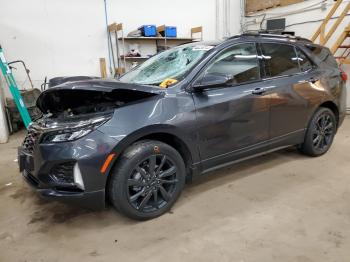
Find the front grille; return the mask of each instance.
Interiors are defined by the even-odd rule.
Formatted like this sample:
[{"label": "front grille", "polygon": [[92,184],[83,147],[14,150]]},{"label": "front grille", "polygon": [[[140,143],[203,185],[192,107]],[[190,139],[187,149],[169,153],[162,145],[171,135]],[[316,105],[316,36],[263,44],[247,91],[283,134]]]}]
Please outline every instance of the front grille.
[{"label": "front grille", "polygon": [[33,128],[29,128],[26,136],[22,144],[24,150],[29,153],[33,153],[35,146],[38,141],[40,137],[41,133]]}]

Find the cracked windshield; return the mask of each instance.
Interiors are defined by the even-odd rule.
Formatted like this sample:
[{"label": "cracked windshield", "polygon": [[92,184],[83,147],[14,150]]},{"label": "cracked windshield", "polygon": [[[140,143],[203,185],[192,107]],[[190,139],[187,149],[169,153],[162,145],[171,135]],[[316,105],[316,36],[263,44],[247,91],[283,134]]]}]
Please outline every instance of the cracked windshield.
[{"label": "cracked windshield", "polygon": [[183,79],[183,78],[193,67],[213,46],[206,46],[195,44],[187,44],[167,50],[152,57],[139,66],[130,71],[122,76],[119,80],[123,82],[153,85],[158,85],[165,81],[170,79],[174,83]]}]

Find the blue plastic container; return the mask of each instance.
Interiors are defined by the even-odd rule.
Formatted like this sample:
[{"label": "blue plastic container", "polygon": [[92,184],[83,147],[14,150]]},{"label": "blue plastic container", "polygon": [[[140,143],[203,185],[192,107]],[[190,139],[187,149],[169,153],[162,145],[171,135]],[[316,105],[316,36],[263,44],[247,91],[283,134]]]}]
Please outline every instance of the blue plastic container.
[{"label": "blue plastic container", "polygon": [[155,25],[144,25],[140,27],[137,29],[141,30],[142,35],[146,37],[153,37],[157,36],[157,32],[156,27]]},{"label": "blue plastic container", "polygon": [[165,29],[165,33],[166,37],[177,37],[177,28],[174,26],[166,26]]},{"label": "blue plastic container", "polygon": [[165,26],[165,30],[164,28],[165,31],[160,31],[160,33],[163,37],[167,36],[165,37],[177,37],[177,28],[174,26]]}]

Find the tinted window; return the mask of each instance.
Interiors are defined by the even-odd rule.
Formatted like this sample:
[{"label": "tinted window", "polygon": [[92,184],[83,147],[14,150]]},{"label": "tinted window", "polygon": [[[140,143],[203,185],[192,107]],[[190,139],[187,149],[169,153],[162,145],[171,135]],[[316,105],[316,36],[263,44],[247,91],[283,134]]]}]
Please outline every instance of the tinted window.
[{"label": "tinted window", "polygon": [[303,73],[304,72],[311,70],[313,68],[313,64],[307,56],[298,48],[296,48],[299,62],[300,69]]},{"label": "tinted window", "polygon": [[232,78],[232,84],[238,84],[252,81],[260,79],[259,68],[257,57],[256,47],[254,43],[245,43],[243,44],[238,44],[232,47],[227,49],[217,56],[207,69],[205,74],[223,74],[228,76]]},{"label": "tinted window", "polygon": [[267,77],[271,77],[287,75],[291,75],[300,72],[298,63],[298,59],[293,46],[289,45],[280,44],[272,43],[264,43],[260,45],[264,56],[265,72]]},{"label": "tinted window", "polygon": [[335,59],[328,48],[321,47],[319,46],[307,45],[306,47],[319,59],[323,62],[332,67],[338,67],[338,65]]}]

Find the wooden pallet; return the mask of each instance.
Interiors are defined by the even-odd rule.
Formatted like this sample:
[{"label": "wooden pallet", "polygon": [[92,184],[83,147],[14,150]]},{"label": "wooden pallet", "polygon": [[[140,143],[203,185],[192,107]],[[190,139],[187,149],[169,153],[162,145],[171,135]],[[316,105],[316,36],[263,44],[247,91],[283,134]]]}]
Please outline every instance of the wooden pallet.
[{"label": "wooden pallet", "polygon": [[305,0],[263,0],[265,1],[259,0],[246,0],[246,3],[245,8],[246,14],[249,14],[257,12],[265,11],[268,9],[274,8],[282,6],[285,6],[297,3],[303,2]]}]

